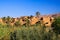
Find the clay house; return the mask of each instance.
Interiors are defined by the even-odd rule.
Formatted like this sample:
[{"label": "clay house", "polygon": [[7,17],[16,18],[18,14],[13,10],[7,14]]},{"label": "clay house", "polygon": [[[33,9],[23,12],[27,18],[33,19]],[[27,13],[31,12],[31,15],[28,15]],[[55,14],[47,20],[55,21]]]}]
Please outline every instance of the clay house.
[{"label": "clay house", "polygon": [[25,25],[27,22],[29,18],[29,16],[24,16],[20,17],[20,21],[19,19],[20,25]]},{"label": "clay house", "polygon": [[39,20],[39,18],[35,16],[31,16],[33,17],[30,17],[29,22],[30,20],[30,25],[32,25],[36,24]]},{"label": "clay house", "polygon": [[54,18],[50,16],[44,16],[40,17],[41,24],[42,24],[48,27],[51,27],[51,25],[54,20]]}]

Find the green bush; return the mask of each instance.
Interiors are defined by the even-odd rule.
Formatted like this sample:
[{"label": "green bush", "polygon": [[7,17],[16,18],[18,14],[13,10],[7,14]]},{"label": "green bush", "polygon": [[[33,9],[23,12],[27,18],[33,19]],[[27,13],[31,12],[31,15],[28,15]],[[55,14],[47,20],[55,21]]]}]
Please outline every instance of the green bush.
[{"label": "green bush", "polygon": [[[60,33],[59,35],[60,29],[60,18],[56,18],[55,20],[56,20],[53,24],[52,22],[52,27],[54,27],[54,30],[49,30],[47,33],[45,26],[42,25],[41,27],[40,23],[38,23],[32,26],[26,25],[28,26],[22,25],[24,26],[17,26],[19,27],[15,26],[11,27],[10,25],[1,25],[0,23],[0,40],[60,40]],[[16,25],[20,24],[18,23],[18,21]],[[57,35],[58,35],[58,36],[57,37]]]},{"label": "green bush", "polygon": [[48,32],[45,31],[45,26],[35,26],[31,27],[22,27],[22,28],[17,30],[12,33],[11,38],[13,40],[55,40],[56,38],[56,34],[55,36],[54,32],[50,31]]},{"label": "green bush", "polygon": [[52,26],[55,33],[60,34],[60,17],[59,17],[54,20],[56,21],[52,23]]}]

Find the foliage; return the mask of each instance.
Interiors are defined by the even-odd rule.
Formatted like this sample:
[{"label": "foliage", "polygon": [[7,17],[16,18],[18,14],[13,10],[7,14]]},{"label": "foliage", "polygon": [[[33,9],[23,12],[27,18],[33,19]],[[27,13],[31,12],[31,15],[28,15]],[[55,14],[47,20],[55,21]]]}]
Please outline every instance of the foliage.
[{"label": "foliage", "polygon": [[55,33],[60,34],[60,17],[59,17],[54,20],[56,21],[52,23],[52,25],[54,32],[57,32]]},{"label": "foliage", "polygon": [[36,16],[39,17],[40,16],[40,12],[36,12]]},{"label": "foliage", "polygon": [[[12,27],[13,26],[7,25],[1,25],[0,23],[0,40],[60,40],[60,33],[59,35],[60,29],[60,18],[56,18],[54,23],[52,23],[52,27],[54,27],[54,29],[53,30],[49,30],[47,33],[46,28],[44,25],[40,25],[40,23],[34,24],[36,25],[30,26],[28,25],[29,21],[27,19],[27,23],[28,21],[26,28],[25,25],[21,26],[20,24],[19,26],[19,22],[16,22],[16,25]],[[59,34],[58,35],[58,36],[55,35]],[[9,17],[9,19],[10,19],[10,18]],[[18,27],[17,28],[17,26],[18,26]]]}]

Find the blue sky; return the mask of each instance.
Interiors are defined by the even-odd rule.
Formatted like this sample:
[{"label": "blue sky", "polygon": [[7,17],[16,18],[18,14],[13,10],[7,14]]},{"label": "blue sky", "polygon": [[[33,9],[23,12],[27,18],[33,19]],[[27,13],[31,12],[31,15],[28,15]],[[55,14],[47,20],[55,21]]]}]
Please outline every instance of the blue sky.
[{"label": "blue sky", "polygon": [[38,11],[42,14],[40,15],[51,14],[60,12],[60,1],[58,0],[0,0],[0,17],[6,16],[17,17],[23,16],[36,15],[34,14]]}]

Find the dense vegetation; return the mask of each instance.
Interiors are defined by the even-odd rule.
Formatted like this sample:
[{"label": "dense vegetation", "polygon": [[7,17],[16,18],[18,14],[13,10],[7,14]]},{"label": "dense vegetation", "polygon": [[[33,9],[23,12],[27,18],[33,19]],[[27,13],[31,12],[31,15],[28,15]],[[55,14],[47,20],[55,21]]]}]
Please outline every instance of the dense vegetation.
[{"label": "dense vegetation", "polygon": [[[53,23],[52,24],[52,29],[51,30],[47,32],[45,29],[46,29],[44,25],[40,25],[40,23],[36,24],[32,26],[28,26],[27,24],[27,26],[23,25],[22,28],[19,24],[19,26],[14,25],[13,27],[9,25],[4,25],[0,24],[0,40],[60,40],[60,16],[59,18],[55,18],[55,22]],[[8,19],[8,23],[10,18],[10,17],[6,18]],[[17,25],[20,23],[16,22]],[[3,19],[5,20],[5,16]]]}]

